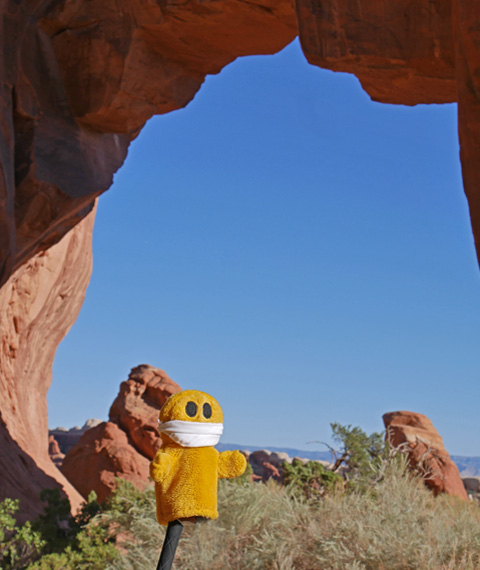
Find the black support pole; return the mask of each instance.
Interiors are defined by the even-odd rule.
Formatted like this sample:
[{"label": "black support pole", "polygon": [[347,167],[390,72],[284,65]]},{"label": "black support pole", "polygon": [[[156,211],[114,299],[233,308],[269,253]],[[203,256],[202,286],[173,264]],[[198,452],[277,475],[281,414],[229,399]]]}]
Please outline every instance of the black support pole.
[{"label": "black support pole", "polygon": [[170,570],[174,559],[177,546],[183,530],[183,525],[178,519],[173,521],[169,522],[166,533],[159,561],[156,570]]}]

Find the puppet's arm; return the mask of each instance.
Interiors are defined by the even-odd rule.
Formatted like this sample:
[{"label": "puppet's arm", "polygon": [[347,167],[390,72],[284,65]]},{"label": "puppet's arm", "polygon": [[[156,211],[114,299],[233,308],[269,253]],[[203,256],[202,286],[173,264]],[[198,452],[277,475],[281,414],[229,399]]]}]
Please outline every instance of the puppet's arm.
[{"label": "puppet's arm", "polygon": [[168,474],[172,465],[173,461],[171,457],[167,454],[159,450],[150,464],[150,475],[153,480],[158,483],[162,482]]},{"label": "puppet's arm", "polygon": [[218,478],[233,478],[242,475],[246,468],[246,460],[244,455],[236,450],[234,451],[224,451],[219,454],[218,469]]}]

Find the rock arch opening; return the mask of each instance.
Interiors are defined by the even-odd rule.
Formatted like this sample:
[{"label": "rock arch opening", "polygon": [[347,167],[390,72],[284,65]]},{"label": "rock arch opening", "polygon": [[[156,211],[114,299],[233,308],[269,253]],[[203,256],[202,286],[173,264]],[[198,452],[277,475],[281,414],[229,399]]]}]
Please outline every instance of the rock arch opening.
[{"label": "rock arch opening", "polygon": [[[46,436],[43,445],[44,420],[39,430],[26,421],[31,406],[36,406],[38,381],[44,393],[50,381],[51,358],[35,369],[38,379],[34,380],[24,362],[35,362],[34,346],[44,355],[51,354],[59,340],[53,332],[70,328],[82,297],[80,277],[77,291],[68,286],[68,268],[88,274],[89,259],[77,248],[90,238],[89,216],[96,198],[110,186],[112,177],[123,161],[129,144],[150,116],[184,106],[193,96],[207,74],[215,73],[240,55],[277,52],[299,34],[306,58],[319,67],[356,73],[366,90],[378,101],[410,104],[458,101],[463,176],[475,236],[480,222],[480,202],[478,188],[478,103],[476,97],[476,7],[439,0],[413,6],[406,0],[386,7],[381,3],[332,2],[301,0],[295,2],[201,2],[145,4],[133,2],[113,10],[109,3],[80,3],[75,0],[20,9],[13,0],[5,6],[8,16],[2,20],[2,35],[11,41],[1,61],[3,112],[0,141],[2,229],[0,237],[4,286],[0,295],[3,309],[1,376],[2,425],[22,452],[32,456],[41,472],[56,476],[48,465]],[[1,494],[24,497],[35,494],[36,475],[20,468]],[[59,256],[64,260],[55,264],[54,281],[40,285],[42,269]],[[23,465],[18,452],[9,446],[0,466]],[[29,145],[14,150],[20,134]],[[34,290],[28,288],[27,277],[36,283]],[[22,132],[15,133],[15,124],[22,124]],[[43,342],[30,342],[37,333]],[[64,320],[58,315],[68,307]],[[56,315],[54,324],[48,324],[51,316]]]}]

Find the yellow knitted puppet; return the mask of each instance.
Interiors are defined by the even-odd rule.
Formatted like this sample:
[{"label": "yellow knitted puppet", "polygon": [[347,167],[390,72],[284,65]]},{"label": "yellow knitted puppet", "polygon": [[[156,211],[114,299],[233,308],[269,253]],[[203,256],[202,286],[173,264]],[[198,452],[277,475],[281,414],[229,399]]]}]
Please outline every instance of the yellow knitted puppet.
[{"label": "yellow knitted puppet", "polygon": [[218,442],[223,431],[223,412],[217,401],[206,393],[194,390],[185,390],[169,397],[160,411],[159,426],[163,443],[150,465],[150,474],[155,483],[157,511],[157,519],[160,524],[166,525],[172,521],[199,517],[213,519],[218,518],[217,503],[217,482],[219,478],[233,478],[242,474],[246,467],[246,458],[238,451],[227,451],[219,453],[214,447]]}]

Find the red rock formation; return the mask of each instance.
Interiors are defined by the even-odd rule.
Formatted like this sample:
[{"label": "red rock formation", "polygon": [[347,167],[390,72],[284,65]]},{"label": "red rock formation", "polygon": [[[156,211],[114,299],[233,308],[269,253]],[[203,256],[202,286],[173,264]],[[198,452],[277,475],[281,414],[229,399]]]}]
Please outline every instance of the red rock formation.
[{"label": "red rock formation", "polygon": [[263,476],[261,480],[266,481],[269,479],[273,479],[279,482],[283,482],[283,474],[282,469],[268,462],[263,463]]},{"label": "red rock formation", "polygon": [[49,444],[48,451],[50,456],[54,455],[53,456],[61,454],[60,448],[57,441],[55,439],[53,435],[49,435]]},{"label": "red rock formation", "polygon": [[117,425],[111,422],[104,422],[84,433],[80,440],[66,455],[61,468],[62,472],[74,485],[83,497],[87,498],[90,492],[94,490],[99,501],[104,501],[115,487],[115,476],[133,482],[137,487],[142,488],[148,483],[149,473],[149,460],[135,450],[129,441],[126,433]]},{"label": "red rock formation", "polygon": [[453,0],[453,24],[456,64],[455,68],[457,81],[458,123],[463,182],[469,205],[470,214],[477,252],[480,257],[480,45],[478,41],[478,26],[480,7],[477,3],[460,0]]},{"label": "red rock formation", "polygon": [[149,477],[148,464],[162,443],[157,429],[159,410],[170,395],[180,391],[180,387],[162,370],[146,365],[141,365],[131,370],[128,380],[121,384],[119,393],[110,410],[110,420],[86,431],[79,441],[66,455],[60,470],[82,495],[86,499],[91,490],[95,491],[100,501],[104,500],[115,487],[115,476],[131,481],[140,488],[145,487]]},{"label": "red rock formation", "polygon": [[255,450],[249,454],[248,459],[253,471],[253,474],[257,476],[258,479],[263,479],[263,467],[264,463],[269,462],[271,454],[269,450]]},{"label": "red rock formation", "polygon": [[[21,497],[25,515],[36,515],[41,507],[35,498],[42,487],[63,483],[75,505],[80,498],[54,468],[47,454],[47,415],[45,395],[51,381],[51,363],[56,347],[77,315],[88,279],[83,258],[78,260],[75,272],[71,263],[74,245],[80,240],[82,229],[73,231],[59,247],[49,251],[92,210],[95,198],[112,184],[113,173],[123,164],[129,144],[149,117],[185,106],[194,96],[207,73],[216,73],[240,55],[277,52],[294,38],[297,29],[291,0],[244,3],[230,0],[221,3],[191,1],[186,4],[131,1],[120,4],[106,0],[91,2],[73,0],[42,2],[7,0],[1,4],[0,97],[2,101],[0,127],[0,285],[5,284],[0,296],[2,347],[0,369],[1,436],[3,443],[0,471],[10,475],[0,480],[0,496]],[[65,244],[72,244],[64,260]],[[30,334],[29,347],[23,342]]]},{"label": "red rock formation", "polygon": [[383,418],[389,442],[395,447],[406,444],[409,452],[409,459],[411,466],[426,476],[425,483],[435,494],[443,493],[469,500],[457,467],[453,462],[445,448],[442,439],[429,419],[424,415],[411,412],[400,411],[385,414]]},{"label": "red rock formation", "polygon": [[423,1],[397,0],[393,2],[386,0],[362,2],[355,0],[296,0],[299,25],[299,32],[302,48],[308,60],[313,64],[323,68],[354,73],[360,80],[364,88],[375,101],[412,105],[419,103],[443,103],[455,101],[457,95],[451,9],[451,3],[444,0]]},{"label": "red rock formation", "polygon": [[61,451],[58,443],[55,439],[53,435],[49,435],[48,446],[48,452],[50,458],[58,469],[61,465],[65,456]]},{"label": "red rock formation", "polygon": [[110,421],[120,426],[128,435],[135,448],[147,458],[152,459],[161,444],[161,440],[158,430],[158,413],[163,404],[169,396],[182,389],[162,370],[146,365],[141,365],[131,370],[128,380],[121,384],[119,394],[111,406],[109,414]]},{"label": "red rock formation", "polygon": [[91,209],[94,199],[111,185],[113,174],[122,164],[130,143],[150,116],[183,107],[193,98],[207,74],[215,74],[238,56],[278,52],[296,36],[296,20],[291,0],[241,2],[225,0],[221,3],[190,0],[185,3],[131,0],[127,2],[66,0],[59,2],[21,2],[6,0],[1,7],[0,34],[8,48],[0,62],[2,117],[0,128],[0,258],[0,283],[17,267],[35,253],[55,243]]},{"label": "red rock formation", "polygon": [[91,253],[91,240],[94,217],[93,211],[63,239],[47,252],[39,253],[17,270],[0,292],[0,400],[2,407],[0,418],[0,429],[2,440],[0,459],[0,499],[7,496],[21,499],[21,513],[24,517],[37,515],[42,509],[39,499],[41,488],[60,486],[67,493],[74,508],[80,504],[81,498],[53,464],[48,455],[47,393],[52,377],[51,369],[57,346],[73,324],[79,312],[90,276],[92,264]]},{"label": "red rock formation", "polygon": [[268,450],[257,450],[248,454],[247,460],[250,464],[253,470],[252,481],[266,481],[271,478],[278,481],[283,481],[283,468],[282,466],[284,462],[291,462],[291,458],[285,452],[271,452]]}]

